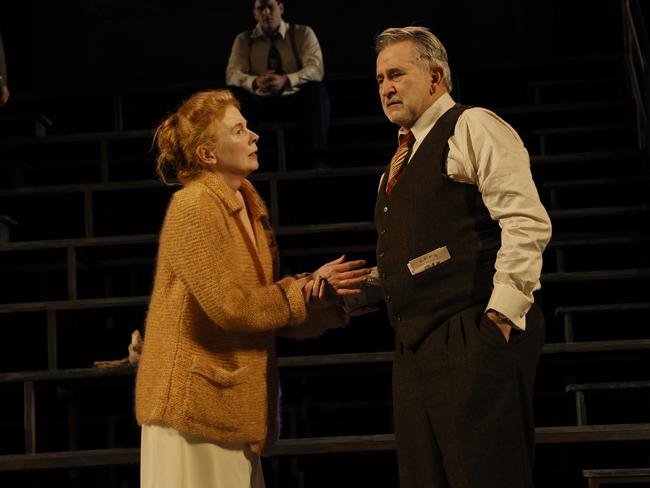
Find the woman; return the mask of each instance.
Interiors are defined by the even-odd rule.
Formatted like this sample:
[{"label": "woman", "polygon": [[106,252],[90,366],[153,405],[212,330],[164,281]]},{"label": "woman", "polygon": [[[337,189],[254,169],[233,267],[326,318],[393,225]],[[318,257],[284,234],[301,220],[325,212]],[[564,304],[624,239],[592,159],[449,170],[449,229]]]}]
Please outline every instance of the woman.
[{"label": "woman", "polygon": [[162,179],[170,168],[183,185],[170,202],[161,232],[154,287],[147,317],[144,344],[136,383],[136,417],[142,428],[141,487],[264,487],[259,456],[278,436],[278,382],[274,340],[276,332],[292,336],[311,336],[348,321],[344,312],[325,297],[325,277],[349,287],[362,283],[368,270],[358,268],[364,261],[344,263],[342,258],[322,267],[317,273],[278,279],[278,253],[264,204],[246,176],[257,169],[257,135],[248,129],[236,99],[226,89],[195,93],[157,128],[155,140],[158,151],[157,167]]}]

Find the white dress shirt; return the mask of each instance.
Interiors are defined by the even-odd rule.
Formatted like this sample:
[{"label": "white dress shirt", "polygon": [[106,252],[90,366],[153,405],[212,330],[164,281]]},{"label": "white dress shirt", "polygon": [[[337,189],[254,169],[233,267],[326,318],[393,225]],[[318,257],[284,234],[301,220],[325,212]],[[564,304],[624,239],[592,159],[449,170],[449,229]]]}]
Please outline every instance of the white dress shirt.
[{"label": "white dress shirt", "polygon": [[[551,236],[551,223],[547,213],[540,201],[537,190],[532,178],[529,155],[519,136],[511,126],[491,111],[481,108],[469,108],[459,117],[453,134],[448,141],[447,174],[452,180],[459,183],[476,185],[493,220],[498,221],[501,231],[501,246],[497,254],[493,282],[493,290],[487,307],[507,316],[518,329],[525,330],[526,325],[525,316],[533,302],[532,292],[541,288],[539,280],[542,266],[542,254]],[[411,128],[415,139],[410,158],[414,155],[422,142],[439,118],[456,104],[447,92],[439,98],[425,111]]]},{"label": "white dress shirt", "polygon": [[[291,86],[283,91],[282,95],[290,95],[296,93],[305,82],[312,81],[322,81],[324,74],[324,66],[322,52],[317,38],[313,30],[309,26],[301,25],[295,25],[295,31],[296,45],[302,66],[300,70],[289,37],[289,24],[282,21],[278,30],[280,37],[276,42],[276,46],[280,54],[284,74],[288,77]],[[251,31],[243,31],[236,37],[232,47],[226,71],[226,84],[233,86],[240,86],[251,92],[261,96],[270,95],[253,88],[253,82],[257,76],[267,71],[268,55],[271,44],[271,40],[264,32],[259,24]]]}]

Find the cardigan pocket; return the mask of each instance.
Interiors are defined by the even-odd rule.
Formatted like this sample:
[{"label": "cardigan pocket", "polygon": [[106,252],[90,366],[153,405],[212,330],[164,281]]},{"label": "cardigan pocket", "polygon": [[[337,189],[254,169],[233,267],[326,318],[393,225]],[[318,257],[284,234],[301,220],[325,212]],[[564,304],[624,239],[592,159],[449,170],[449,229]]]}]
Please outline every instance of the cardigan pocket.
[{"label": "cardigan pocket", "polygon": [[192,374],[201,376],[214,383],[223,387],[232,387],[246,382],[247,377],[247,373],[250,368],[249,366],[243,366],[235,370],[229,370],[206,363],[205,361],[194,355],[190,371]]},{"label": "cardigan pocket", "polygon": [[230,370],[216,366],[199,357],[195,356],[192,361],[185,405],[186,414],[189,420],[214,432],[219,432],[217,440],[229,442],[246,442],[257,439],[263,435],[266,403],[264,383],[255,378],[256,369],[250,364],[234,370]]}]

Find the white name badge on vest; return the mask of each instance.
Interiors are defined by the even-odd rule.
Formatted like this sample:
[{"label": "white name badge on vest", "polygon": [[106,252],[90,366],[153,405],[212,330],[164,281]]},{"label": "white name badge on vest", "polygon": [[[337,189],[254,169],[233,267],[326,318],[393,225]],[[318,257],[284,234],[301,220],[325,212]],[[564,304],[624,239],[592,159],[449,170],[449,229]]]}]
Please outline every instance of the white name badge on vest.
[{"label": "white name badge on vest", "polygon": [[446,246],[443,246],[423,255],[413,259],[407,263],[408,268],[412,275],[414,276],[451,259],[450,254]]}]

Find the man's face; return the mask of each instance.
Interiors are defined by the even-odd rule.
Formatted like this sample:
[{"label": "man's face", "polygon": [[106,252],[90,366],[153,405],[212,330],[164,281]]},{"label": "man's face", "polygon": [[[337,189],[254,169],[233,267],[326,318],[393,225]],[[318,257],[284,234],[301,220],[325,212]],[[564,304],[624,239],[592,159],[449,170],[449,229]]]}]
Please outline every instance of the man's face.
[{"label": "man's face", "polygon": [[263,30],[268,34],[274,34],[279,28],[282,20],[282,16],[284,8],[284,4],[275,0],[256,0],[254,6],[253,13],[256,21],[259,22]]},{"label": "man's face", "polygon": [[435,91],[432,87],[433,72],[425,68],[423,64],[416,62],[415,53],[415,47],[412,41],[403,41],[388,46],[381,50],[377,57],[376,77],[378,84],[380,98],[385,115],[391,122],[406,128],[410,128],[420,116],[435,100]]}]

